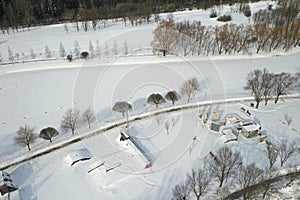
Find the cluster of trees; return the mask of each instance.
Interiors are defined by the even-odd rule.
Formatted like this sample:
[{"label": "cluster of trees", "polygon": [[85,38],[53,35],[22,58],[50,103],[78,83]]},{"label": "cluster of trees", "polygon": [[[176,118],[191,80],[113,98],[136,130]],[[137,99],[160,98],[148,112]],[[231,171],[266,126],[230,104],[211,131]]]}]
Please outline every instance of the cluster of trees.
[{"label": "cluster of trees", "polygon": [[55,51],[45,44],[44,52],[35,52],[33,48],[29,49],[29,53],[21,53],[15,52],[12,48],[8,47],[7,52],[7,59],[3,58],[0,53],[0,62],[6,61],[10,63],[22,62],[27,61],[39,59],[59,59],[61,58],[66,59],[69,61],[76,59],[99,58],[105,56],[105,57],[114,56],[118,56],[122,55],[127,56],[130,52],[129,45],[127,41],[128,40],[124,40],[122,45],[118,46],[117,40],[113,42],[111,48],[106,42],[103,46],[97,39],[94,44],[90,39],[88,45],[88,49],[82,50],[81,46],[76,39],[73,44],[73,48],[66,49],[61,41],[58,46],[58,50]]},{"label": "cluster of trees", "polygon": [[[164,97],[160,94],[158,93],[154,93],[150,95],[147,99],[147,103],[150,104],[155,105],[157,109],[159,105],[166,102],[166,100],[171,101],[173,106],[181,97],[175,90],[172,90],[167,92],[167,93]],[[189,103],[191,99],[200,89],[200,85],[199,81],[197,77],[194,76],[189,79],[183,82],[183,83],[180,89],[180,93],[187,96],[187,99]],[[123,117],[126,115],[127,117],[128,115],[128,111],[132,110],[132,105],[129,103],[124,101],[120,101],[115,103],[112,109],[114,111],[122,113]]]},{"label": "cluster of trees", "polygon": [[[271,20],[263,14],[263,10],[253,16],[255,23],[252,25],[246,25],[226,24],[222,26],[216,26],[214,27],[201,25],[201,21],[195,21],[191,23],[187,21],[175,23],[173,17],[170,15],[167,20],[162,20],[154,31],[154,37],[151,45],[155,53],[163,53],[164,57],[168,53],[177,55],[181,54],[184,56],[191,54],[192,55],[217,55],[244,52],[248,52],[253,49],[258,53],[261,51],[269,52],[281,48],[287,51],[292,48],[300,45],[300,23],[298,2],[293,4],[294,0],[289,0],[286,2],[292,2],[288,6],[279,8],[274,11],[264,11],[267,13],[276,13],[278,21]],[[249,15],[249,11],[244,9],[245,14]],[[294,10],[290,15],[289,10]]]},{"label": "cluster of trees", "polygon": [[[16,144],[23,147],[27,147],[28,151],[31,151],[31,145],[36,142],[37,139],[40,138],[47,140],[51,143],[53,138],[59,135],[59,134],[58,130],[53,127],[48,127],[41,130],[39,134],[37,134],[34,127],[31,127],[27,125],[23,126],[25,127],[20,127],[14,139],[15,144]],[[91,124],[95,119],[95,114],[93,110],[89,107],[81,114],[79,110],[75,109],[71,109],[67,110],[61,121],[61,130],[64,132],[71,131],[73,136],[74,135],[77,128],[84,123],[88,125],[89,129],[91,128]]]},{"label": "cluster of trees", "polygon": [[[229,191],[225,184],[230,181],[230,185],[233,186],[240,191],[240,196],[244,199],[264,199],[269,196],[272,191],[278,186],[269,179],[276,177],[275,169],[276,171],[275,163],[279,161],[280,166],[283,167],[287,160],[297,154],[297,150],[295,145],[287,142],[286,140],[282,140],[276,145],[267,146],[263,153],[264,157],[268,160],[269,165],[264,169],[260,169],[253,163],[245,165],[240,153],[232,151],[229,147],[225,146],[217,150],[215,154],[211,152],[204,160],[204,163],[201,169],[192,170],[191,174],[187,174],[186,179],[183,183],[177,184],[173,189],[173,199],[178,200],[199,199],[208,192],[216,185],[212,184],[217,181],[219,186],[219,188],[211,194],[217,199],[224,199],[229,195]],[[260,189],[254,189],[250,187],[256,184],[260,184]]]},{"label": "cluster of trees", "polygon": [[[88,128],[91,129],[91,123],[96,120],[94,111],[89,107],[81,114],[78,109],[70,109],[66,111],[61,121],[60,128],[64,133],[70,131],[74,136],[76,131],[83,123],[87,124]],[[18,135],[14,138],[15,144],[25,147],[30,151],[31,149],[31,144],[35,143],[37,138],[39,137],[43,139],[48,140],[52,143],[52,138],[58,136],[59,132],[55,128],[51,127],[44,128],[40,132],[38,137],[35,132],[35,128],[25,125],[24,127],[20,127],[17,133]],[[165,102],[165,99],[171,101],[173,105],[181,98],[179,94],[173,90],[168,92],[165,96],[165,98],[159,94],[151,94],[146,101],[150,104],[156,105],[156,107],[161,104]],[[181,91],[182,95],[187,95],[189,102],[193,94],[194,96],[199,89],[200,89],[200,85],[197,77],[191,77],[182,84]],[[123,117],[127,117],[128,122],[128,112],[132,110],[132,105],[125,101],[115,103],[112,109],[113,111],[122,113]],[[167,130],[168,132],[169,124],[165,124]]]},{"label": "cluster of trees", "polygon": [[250,72],[247,76],[246,81],[247,79],[246,85],[243,89],[250,91],[252,96],[253,95],[256,102],[256,108],[258,108],[260,103],[260,102],[264,100],[266,106],[268,102],[268,101],[273,98],[274,95],[275,97],[275,105],[278,101],[280,96],[286,94],[297,87],[297,81],[299,81],[299,76],[298,78],[297,74],[293,76],[293,75],[289,73],[283,72],[277,74],[273,73],[271,73],[265,68],[262,70],[256,69]]},{"label": "cluster of trees", "polygon": [[[214,0],[206,1],[208,0],[191,1],[185,0],[181,1],[177,0],[162,1],[158,0],[148,0],[143,2],[135,0],[131,1],[111,0],[110,1],[96,0],[91,1],[89,0],[59,0],[45,1],[37,0],[39,1],[27,0],[2,0],[0,3],[0,26],[2,31],[9,33],[9,27],[12,27],[14,31],[18,31],[18,29],[32,26],[34,25],[55,23],[63,21],[86,21],[90,20],[97,25],[97,21],[115,18],[123,18],[125,22],[129,19],[133,25],[143,19],[148,22],[151,14],[154,14],[162,12],[171,12],[187,8],[192,8],[196,7],[205,9],[214,5],[220,5],[220,3],[226,4],[230,4],[238,2],[249,2],[246,0],[224,0],[220,2],[219,0]],[[83,24],[84,27],[87,24]]]}]

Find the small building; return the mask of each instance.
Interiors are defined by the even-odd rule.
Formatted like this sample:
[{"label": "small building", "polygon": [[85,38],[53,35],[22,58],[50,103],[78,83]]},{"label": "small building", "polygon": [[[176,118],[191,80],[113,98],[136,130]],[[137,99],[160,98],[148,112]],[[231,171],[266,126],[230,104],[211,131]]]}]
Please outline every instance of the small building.
[{"label": "small building", "polygon": [[77,151],[72,152],[65,157],[65,160],[69,166],[71,166],[75,164],[80,161],[83,161],[91,159],[91,155],[89,151],[87,149],[83,148],[84,149],[75,150]]},{"label": "small building", "polygon": [[226,120],[219,120],[217,121],[212,121],[210,127],[211,130],[219,132],[221,127],[225,125],[226,124]]},{"label": "small building", "polygon": [[1,195],[5,195],[7,193],[14,192],[12,191],[18,190],[17,186],[15,186],[10,176],[10,174],[4,171],[2,171],[2,176],[0,176],[0,191]]},{"label": "small building", "polygon": [[244,136],[248,138],[253,137],[260,135],[261,135],[261,126],[257,124],[253,123],[248,123],[250,124],[246,124],[242,126],[242,132]]}]

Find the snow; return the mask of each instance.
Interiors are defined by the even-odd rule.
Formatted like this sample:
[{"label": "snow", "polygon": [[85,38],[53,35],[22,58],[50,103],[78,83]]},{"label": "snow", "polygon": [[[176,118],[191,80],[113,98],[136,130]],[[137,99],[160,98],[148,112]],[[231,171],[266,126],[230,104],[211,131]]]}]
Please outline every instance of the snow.
[{"label": "snow", "polygon": [[89,153],[87,149],[81,149],[77,150],[67,155],[64,160],[65,160],[68,165],[71,166],[75,164],[80,161],[83,161],[91,159],[90,153]]},{"label": "snow", "polygon": [[[276,52],[267,54],[212,56],[214,57],[185,57],[175,56],[159,57],[150,55],[149,46],[156,23],[152,23],[138,27],[125,26],[120,22],[109,22],[106,27],[96,31],[76,32],[72,27],[67,35],[62,24],[36,27],[31,30],[9,35],[2,35],[0,45],[1,53],[5,59],[8,45],[14,50],[28,54],[31,47],[37,53],[43,52],[46,44],[58,55],[59,42],[63,43],[68,53],[73,47],[73,43],[76,39],[80,44],[81,48],[87,50],[89,41],[99,40],[102,55],[100,59],[80,60],[69,62],[58,60],[0,65],[0,105],[1,109],[0,122],[0,166],[24,159],[79,138],[92,135],[94,130],[104,129],[114,124],[125,122],[120,113],[112,113],[112,107],[116,101],[129,101],[134,107],[128,119],[147,117],[130,123],[128,135],[136,139],[153,161],[151,168],[145,169],[145,156],[128,140],[120,142],[120,132],[125,127],[116,127],[32,160],[8,169],[17,185],[21,188],[18,193],[12,194],[23,199],[145,199],[150,197],[154,199],[170,199],[172,195],[172,187],[183,181],[192,168],[197,168],[204,162],[204,158],[210,151],[215,152],[219,147],[227,145],[241,152],[245,164],[254,163],[263,170],[268,164],[263,154],[266,144],[259,141],[260,137],[248,138],[240,135],[237,141],[225,142],[236,137],[231,130],[223,130],[225,135],[208,129],[209,123],[205,124],[198,118],[199,110],[206,112],[212,118],[215,110],[222,120],[228,114],[235,114],[247,120],[248,115],[240,110],[241,106],[252,113],[251,119],[259,119],[263,135],[273,142],[285,139],[300,146],[299,99],[290,98],[275,104],[271,101],[267,106],[261,105],[258,110],[249,106],[249,93],[244,91],[245,77],[250,70],[267,68],[271,72],[277,73],[283,71],[293,73],[299,72],[299,48],[290,52]],[[27,125],[36,127],[36,132],[47,126],[59,128],[60,121],[66,110],[73,107],[83,111],[90,106],[95,110],[97,119],[90,130],[84,125],[79,128],[75,136],[61,132],[54,140],[52,145],[40,138],[33,146],[33,152],[28,152],[12,143],[19,126]],[[174,108],[192,108],[169,113],[171,102],[159,106],[159,114],[154,106],[147,105],[147,97],[152,93],[166,94],[170,90],[179,90],[182,83],[193,75],[200,79],[201,89],[188,105],[185,95],[177,102]],[[217,25],[222,23],[208,17],[210,10],[193,10],[174,13],[175,21],[191,20],[200,20],[205,25]],[[71,166],[65,163],[65,158],[79,149],[88,149],[90,159]],[[105,45],[109,46],[110,53],[115,40],[121,54],[104,56]],[[252,12],[265,7],[274,1],[265,1],[251,4]],[[247,24],[249,19],[234,12],[233,21],[239,24]],[[121,57],[122,48],[125,40],[129,43],[130,55]],[[286,165],[299,165],[299,154],[288,161]],[[289,127],[284,121],[284,114],[289,114],[293,120]],[[224,5],[224,11],[217,11],[223,14],[229,11],[230,7]],[[170,127],[167,131],[164,123],[169,123]],[[287,193],[291,193],[291,188],[286,188]],[[161,18],[165,18],[168,14],[161,14]],[[98,167],[89,173],[88,170]]]}]

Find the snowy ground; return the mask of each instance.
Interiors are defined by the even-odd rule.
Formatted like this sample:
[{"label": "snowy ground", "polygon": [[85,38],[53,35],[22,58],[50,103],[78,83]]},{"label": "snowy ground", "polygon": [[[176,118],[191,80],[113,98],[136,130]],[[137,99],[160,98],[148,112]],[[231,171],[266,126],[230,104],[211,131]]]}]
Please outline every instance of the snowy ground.
[{"label": "snowy ground", "polygon": [[[47,155],[10,170],[13,171],[13,175],[20,188],[21,196],[26,196],[35,199],[80,199],[84,198],[91,199],[145,199],[150,196],[156,199],[171,199],[173,186],[182,181],[186,173],[200,165],[206,155],[220,146],[224,146],[225,136],[209,130],[198,118],[198,109],[168,113],[130,124],[130,133],[134,134],[155,158],[151,169],[143,169],[145,165],[140,154],[118,140],[120,129],[115,129],[67,147],[59,151]],[[299,100],[289,100],[275,105],[270,105],[259,110],[251,109],[251,113],[262,121],[263,132],[269,139],[283,137],[292,141],[297,141],[300,146],[300,131],[293,131],[300,129],[299,125],[295,120],[288,129],[281,121],[286,112],[295,119],[299,119]],[[254,162],[261,168],[267,167],[267,162],[262,153],[265,143],[259,143],[258,138],[247,139],[242,136],[236,142],[226,143],[234,149],[241,152],[245,162],[250,163]],[[69,153],[86,147],[92,155],[92,159],[80,162],[72,166],[67,165],[65,158]],[[247,107],[243,104],[231,104],[224,106],[215,106],[216,111],[221,111],[222,115],[236,113],[245,118],[249,117],[240,111],[240,106]],[[90,173],[86,172],[96,164],[104,161],[104,165]],[[286,166],[299,163],[299,159],[295,158],[288,162]],[[169,134],[165,129],[164,124],[166,120],[170,122]],[[110,167],[120,165],[120,166],[108,172],[104,171]],[[209,106],[205,109],[214,109]],[[196,141],[192,140],[196,135]],[[51,193],[47,192],[51,189]]]},{"label": "snowy ground", "polygon": [[[88,50],[89,39],[95,44],[98,39],[100,44],[102,53],[101,58],[84,61],[78,60],[71,63],[60,60],[4,65],[0,65],[0,105],[1,109],[0,122],[0,161],[25,153],[26,150],[13,144],[13,139],[19,126],[27,125],[35,127],[37,132],[49,125],[59,128],[60,120],[66,110],[73,107],[83,111],[90,105],[97,113],[97,121],[93,124],[93,128],[121,118],[121,114],[110,111],[115,101],[126,100],[134,106],[131,115],[155,109],[146,103],[146,98],[152,93],[166,94],[169,90],[178,90],[183,82],[192,76],[197,76],[201,83],[201,91],[192,101],[196,101],[250,96],[243,90],[246,75],[250,70],[267,68],[271,72],[286,72],[295,73],[300,71],[299,57],[300,53],[297,49],[293,53],[276,52],[271,54],[218,56],[214,57],[181,57],[169,56],[165,58],[149,55],[149,45],[156,24],[152,23],[138,27],[126,27],[120,22],[108,22],[106,29],[86,32],[77,32],[71,28],[68,34],[64,33],[63,24],[57,25],[36,27],[29,31],[9,35],[0,35],[0,49],[2,56],[6,59],[8,46],[16,52],[25,53],[28,59],[30,47],[38,54],[44,52],[44,45],[48,45],[57,58],[59,42],[63,43],[68,52],[72,50],[74,40],[79,41],[82,50]],[[223,145],[227,137],[208,130],[197,118],[198,109],[193,109],[154,117],[131,124],[131,129],[151,153],[155,160],[151,169],[143,169],[145,164],[141,155],[118,141],[119,129],[112,130],[29,162],[24,165],[9,169],[20,188],[22,199],[104,199],[145,199],[150,196],[154,199],[170,199],[173,186],[183,180],[186,173],[201,163],[205,155]],[[286,138],[300,146],[299,100],[288,100],[275,105],[271,102],[266,108],[262,105],[259,110],[247,108],[262,121],[263,134],[274,141]],[[246,139],[241,136],[237,142],[229,143],[235,150],[240,150],[246,163],[257,162],[258,166],[263,168],[266,164],[260,155],[266,144],[258,143],[258,138]],[[188,11],[174,13],[175,20],[201,20],[202,24],[215,25],[221,23],[207,17],[211,11]],[[90,160],[71,167],[63,160],[71,151],[87,147],[94,157]],[[117,44],[119,55],[123,55],[124,40],[128,41],[130,52],[136,56],[116,57],[110,52],[115,40]],[[235,112],[239,113],[241,106],[245,107],[249,105],[231,104],[218,107],[223,114]],[[264,9],[271,0],[251,5],[252,10]],[[247,18],[233,13],[233,18],[236,23],[249,23]],[[282,122],[286,113],[293,117],[293,123],[288,127]],[[97,163],[102,161],[106,162],[104,166],[88,174],[88,170]],[[49,145],[48,142],[40,139],[32,148],[36,149]],[[70,137],[70,133],[62,134],[53,141],[57,142]],[[164,126],[166,120],[171,124],[168,134]],[[287,164],[299,164],[299,158],[295,158]],[[120,164],[116,169],[106,173],[106,169]],[[88,129],[82,126],[78,132],[83,133]],[[185,96],[178,104],[186,103]],[[105,55],[106,45],[109,50],[109,55]],[[170,106],[169,102],[160,107]],[[228,12],[230,8],[226,7],[224,12]],[[161,14],[162,19],[168,14]],[[43,58],[43,54],[37,57]],[[197,140],[193,142],[195,135]]]},{"label": "snowy ground", "polygon": [[[98,124],[102,124],[120,117],[120,114],[112,113],[111,109],[115,101],[126,100],[133,104],[134,109],[133,113],[139,113],[152,108],[145,102],[147,97],[152,93],[159,92],[163,94],[172,89],[179,90],[181,84],[187,79],[194,75],[200,78],[201,82],[201,91],[197,100],[218,99],[249,96],[249,94],[243,90],[246,74],[255,67],[261,69],[265,67],[274,72],[281,72],[284,66],[284,71],[294,73],[300,70],[298,61],[299,53],[284,56],[257,58],[207,60],[195,59],[188,60],[175,57],[160,58],[154,57],[144,58],[141,65],[136,63],[141,60],[137,57],[135,63],[131,64],[125,64],[125,58],[119,60],[120,64],[116,63],[108,66],[102,65],[98,65],[93,61],[86,61],[81,67],[68,69],[57,69],[1,74],[0,84],[2,88],[0,92],[2,108],[5,115],[0,116],[0,127],[2,131],[0,140],[6,148],[2,148],[0,155],[8,155],[11,153],[18,153],[21,149],[13,144],[13,138],[16,134],[18,127],[26,124],[36,127],[37,132],[47,126],[53,126],[59,128],[60,120],[66,110],[73,106],[83,111],[90,105],[96,111]],[[46,65],[56,67],[58,63],[51,62]],[[46,141],[41,141],[41,145],[45,145]],[[152,58],[155,62],[147,63]],[[182,103],[187,102],[183,98]],[[132,62],[135,58],[131,58]]]}]

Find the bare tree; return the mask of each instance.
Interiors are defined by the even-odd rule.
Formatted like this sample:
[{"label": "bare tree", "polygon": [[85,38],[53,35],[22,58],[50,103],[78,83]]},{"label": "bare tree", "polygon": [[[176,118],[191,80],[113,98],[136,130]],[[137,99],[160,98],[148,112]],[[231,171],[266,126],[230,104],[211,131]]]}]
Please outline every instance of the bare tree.
[{"label": "bare tree", "polygon": [[35,54],[33,49],[31,47],[30,52],[31,59],[35,59],[36,58],[36,54]]},{"label": "bare tree", "polygon": [[189,102],[193,94],[194,96],[200,89],[200,84],[198,78],[194,76],[194,77],[191,78],[187,80],[182,84],[181,89],[180,89],[182,94],[186,94],[188,98],[188,102]]},{"label": "bare tree", "polygon": [[74,53],[77,58],[79,58],[80,54],[80,46],[78,41],[76,39],[74,42]]},{"label": "bare tree", "polygon": [[94,58],[94,47],[90,39],[89,41],[89,52],[92,58],[93,56]]},{"label": "bare tree", "polygon": [[175,29],[174,30],[174,25],[172,22],[168,21],[162,21],[156,29],[155,28],[154,34],[154,38],[152,42],[151,41],[151,46],[153,50],[154,51],[163,53],[163,57],[164,56],[172,50],[174,43],[175,42],[177,33]]},{"label": "bare tree", "polygon": [[223,183],[232,175],[234,169],[236,169],[242,162],[242,160],[239,152],[232,152],[227,146],[220,148],[217,152],[215,156],[214,154],[212,158],[207,159],[208,167],[208,169],[214,177],[216,177],[219,181],[219,187],[222,187]]},{"label": "bare tree", "polygon": [[52,143],[52,138],[57,136],[58,134],[59,136],[59,132],[54,128],[52,127],[48,127],[43,129],[40,131],[39,137],[43,139],[51,141],[49,142]]},{"label": "bare tree", "polygon": [[246,86],[244,88],[245,90],[249,90],[251,93],[251,95],[254,95],[254,98],[256,102],[256,108],[260,107],[259,106],[259,103],[263,100],[264,94],[264,87],[263,85],[265,76],[262,74],[267,72],[265,69],[263,73],[260,69],[256,69],[255,70],[250,72],[247,76],[246,80],[247,80]]},{"label": "bare tree", "polygon": [[265,102],[265,105],[267,105],[268,101],[271,99],[272,95],[272,90],[275,83],[274,80],[274,74],[270,73],[265,69],[267,68],[264,68],[262,76],[263,76],[262,79],[263,94]]},{"label": "bare tree", "polygon": [[174,105],[176,101],[178,101],[180,99],[180,95],[175,91],[170,91],[165,95],[165,99],[166,99],[172,102],[172,105]]},{"label": "bare tree", "polygon": [[111,50],[112,51],[112,55],[117,56],[118,54],[118,46],[116,41],[115,39]]},{"label": "bare tree", "polygon": [[109,55],[109,49],[108,44],[109,43],[105,42],[104,51],[105,56],[108,57]]},{"label": "bare tree", "polygon": [[49,45],[45,45],[45,57],[47,58],[51,58],[52,56],[52,54],[48,46]]},{"label": "bare tree", "polygon": [[189,199],[190,191],[189,192],[188,187],[186,183],[181,183],[183,184],[177,184],[173,189],[173,195],[172,200],[187,200]]},{"label": "bare tree", "polygon": [[208,173],[203,170],[199,169],[197,171],[193,169],[191,174],[188,174],[187,179],[188,188],[193,195],[195,196],[197,200],[199,200],[201,196],[205,194],[207,191],[211,178]]},{"label": "bare tree", "polygon": [[165,99],[159,94],[152,94],[148,97],[147,101],[149,104],[153,104],[157,106],[155,107],[158,108],[158,105],[164,103],[165,103]]},{"label": "bare tree", "polygon": [[276,174],[275,169],[270,169],[266,168],[268,169],[264,170],[263,179],[261,183],[262,193],[262,198],[264,199],[272,193],[272,189],[274,186],[272,179],[277,176],[277,172]]},{"label": "bare tree", "polygon": [[87,123],[90,130],[91,128],[91,123],[96,119],[94,111],[89,107],[90,108],[88,108],[83,112],[82,117],[83,122]]},{"label": "bare tree", "polygon": [[278,145],[279,154],[280,164],[281,168],[283,165],[288,159],[296,154],[297,150],[296,146],[293,144],[289,144],[287,140],[281,140],[279,144]]},{"label": "bare tree", "polygon": [[112,110],[118,112],[122,113],[123,118],[126,115],[124,114],[129,112],[128,111],[132,110],[132,108],[131,104],[127,103],[129,102],[121,101],[123,102],[116,102],[113,107]]},{"label": "bare tree", "polygon": [[64,47],[62,43],[63,42],[60,42],[59,49],[59,54],[63,59],[66,55],[66,52]]},{"label": "bare tree", "polygon": [[269,162],[269,170],[271,170],[273,168],[276,161],[278,157],[278,152],[279,154],[277,147],[273,144],[271,145],[267,145],[266,150],[265,148],[264,153],[267,158]]},{"label": "bare tree", "polygon": [[65,22],[64,27],[64,29],[67,34],[68,34],[69,30],[68,26]]},{"label": "bare tree", "polygon": [[275,82],[274,88],[274,92],[276,97],[275,100],[275,105],[278,101],[280,96],[283,95],[287,94],[289,91],[293,89],[295,82],[295,78],[289,73],[287,73],[283,72],[279,74],[275,74],[275,78],[274,82]]},{"label": "bare tree", "polygon": [[240,189],[242,193],[242,197],[244,200],[251,199],[255,199],[257,194],[257,191],[249,187],[260,182],[262,179],[263,170],[260,169],[256,167],[254,163],[251,164],[246,166],[241,166],[238,173],[238,184]]},{"label": "bare tree", "polygon": [[67,132],[69,130],[71,130],[73,136],[75,133],[75,131],[79,123],[80,117],[80,111],[76,109],[70,109],[68,110],[67,110],[61,121],[61,127],[62,131]]},{"label": "bare tree", "polygon": [[101,57],[101,48],[100,44],[98,40],[96,40],[95,54],[98,58]]},{"label": "bare tree", "polygon": [[167,120],[164,124],[165,128],[167,132],[168,135],[169,133],[170,122],[168,121]]},{"label": "bare tree", "polygon": [[125,39],[123,44],[123,48],[124,54],[125,55],[127,56],[129,53],[129,49],[127,40]]},{"label": "bare tree", "polygon": [[8,48],[8,60],[12,62],[10,63],[14,63],[14,59],[15,61],[14,57],[13,52],[9,46]]},{"label": "bare tree", "polygon": [[29,152],[31,149],[30,145],[36,141],[37,137],[35,133],[34,134],[35,130],[33,127],[29,127],[28,125],[23,126],[25,127],[20,127],[18,131],[17,132],[18,135],[14,138],[15,144],[19,145],[23,147],[27,147]]}]

